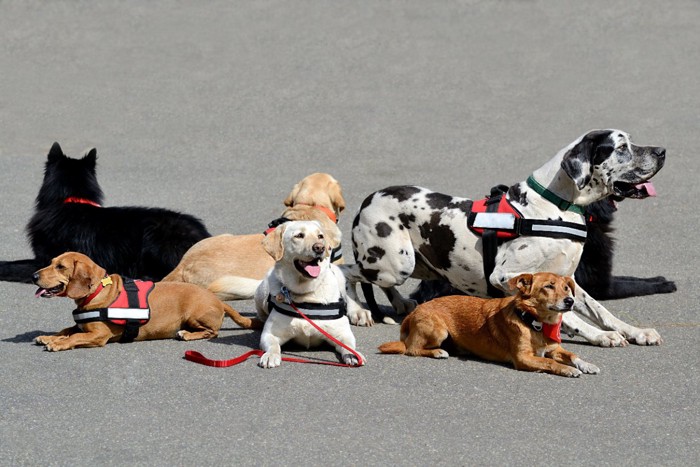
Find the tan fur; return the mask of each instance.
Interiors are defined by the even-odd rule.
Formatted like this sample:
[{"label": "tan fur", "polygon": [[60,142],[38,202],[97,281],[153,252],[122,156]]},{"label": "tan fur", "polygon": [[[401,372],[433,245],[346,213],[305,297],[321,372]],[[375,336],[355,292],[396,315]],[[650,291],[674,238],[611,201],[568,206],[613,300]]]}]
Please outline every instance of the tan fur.
[{"label": "tan fur", "polygon": [[[156,284],[148,299],[151,310],[151,319],[139,329],[136,341],[156,339],[179,338],[184,340],[216,338],[225,314],[229,316],[241,327],[261,329],[262,324],[259,320],[244,317],[228,305],[220,301],[209,291],[193,284],[160,282]],[[104,287],[97,296],[83,307],[84,299],[97,290],[101,280],[107,272],[85,255],[70,251],[53,259],[50,265],[38,271],[36,284],[43,288],[63,290],[59,295],[74,299],[79,310],[89,310],[108,307],[118,296],[123,284],[121,276],[115,274],[109,275],[113,283]],[[120,339],[125,327],[105,322],[90,322],[66,328],[54,335],[37,337],[35,341],[52,351],[67,350],[79,347],[100,347]]]},{"label": "tan fur", "polygon": [[449,355],[441,346],[449,336],[455,346],[487,360],[513,364],[517,370],[545,372],[563,376],[579,376],[581,372],[598,373],[598,368],[581,360],[574,354],[565,350],[556,342],[544,337],[543,333],[534,331],[514,313],[516,308],[535,314],[538,321],[555,324],[559,321],[562,311],[555,311],[567,297],[572,297],[575,286],[572,279],[548,273],[522,274],[509,282],[512,288],[517,288],[517,294],[499,299],[485,299],[467,296],[446,296],[421,304],[405,318],[401,326],[401,340],[382,344],[379,348],[380,352],[439,358],[445,358]]},{"label": "tan fur", "polygon": [[[274,259],[266,253],[261,244],[265,236],[261,234],[238,235],[224,234],[205,239],[192,246],[186,253],[178,265],[163,281],[189,282],[208,288],[223,300],[247,298],[226,293],[225,281],[217,283],[219,279],[234,276],[261,281],[267,272],[274,264]],[[323,173],[313,173],[297,183],[284,201],[286,208],[280,216],[294,220],[317,220],[326,232],[335,232],[336,241],[331,247],[336,248],[340,241],[340,233],[335,222],[322,210],[317,207],[322,207],[332,211],[337,218],[346,206],[340,185],[331,175]],[[341,258],[336,264],[343,262]]]}]

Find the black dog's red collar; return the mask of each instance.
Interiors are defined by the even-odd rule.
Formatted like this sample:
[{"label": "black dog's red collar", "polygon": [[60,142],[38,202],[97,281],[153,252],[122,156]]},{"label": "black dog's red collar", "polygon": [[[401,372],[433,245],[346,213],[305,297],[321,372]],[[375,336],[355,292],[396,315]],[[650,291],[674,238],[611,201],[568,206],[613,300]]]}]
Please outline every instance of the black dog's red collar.
[{"label": "black dog's red collar", "polygon": [[97,207],[101,207],[101,205],[95,202],[88,199],[76,197],[69,197],[64,200],[65,205],[66,204],[74,203],[79,204],[84,204],[91,205]]}]

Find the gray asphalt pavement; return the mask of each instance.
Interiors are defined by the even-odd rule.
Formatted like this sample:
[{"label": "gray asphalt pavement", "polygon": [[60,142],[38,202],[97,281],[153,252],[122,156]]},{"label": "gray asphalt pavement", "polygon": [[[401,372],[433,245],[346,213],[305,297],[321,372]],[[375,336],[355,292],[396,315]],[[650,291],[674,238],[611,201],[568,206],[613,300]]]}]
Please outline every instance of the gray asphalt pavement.
[{"label": "gray asphalt pavement", "polygon": [[[669,277],[678,283],[677,293],[605,302],[618,317],[640,326],[657,328],[665,340],[661,347],[595,348],[578,339],[565,339],[565,346],[601,368],[601,374],[573,379],[524,372],[472,359],[436,360],[377,355],[376,345],[398,337],[398,326],[353,329],[368,365],[353,369],[287,363],[274,370],[259,369],[253,360],[227,370],[205,367],[183,360],[184,350],[195,349],[212,358],[230,358],[257,346],[258,336],[227,321],[219,339],[199,342],[156,341],[50,354],[31,343],[35,336],[60,329],[71,323],[69,300],[35,300],[33,285],[0,282],[0,465],[698,465],[700,461],[698,398],[699,319],[697,210],[700,133],[700,4],[696,1],[463,1],[459,2],[197,1],[142,2],[0,1],[0,260],[31,257],[23,229],[32,212],[48,149],[55,140],[73,157],[97,146],[99,177],[108,205],[164,206],[199,216],[213,233],[257,233],[282,210],[282,201],[296,181],[314,171],[330,172],[342,183],[349,207],[340,220],[346,257],[351,259],[350,224],[365,195],[391,184],[417,184],[455,195],[478,197],[496,184],[520,181],[587,129],[613,127],[631,132],[636,142],[667,147],[667,164],[655,179],[658,198],[623,203],[616,219],[616,274]],[[244,314],[254,314],[253,303],[247,300],[233,304]],[[322,350],[297,354],[333,358],[333,353]]]}]

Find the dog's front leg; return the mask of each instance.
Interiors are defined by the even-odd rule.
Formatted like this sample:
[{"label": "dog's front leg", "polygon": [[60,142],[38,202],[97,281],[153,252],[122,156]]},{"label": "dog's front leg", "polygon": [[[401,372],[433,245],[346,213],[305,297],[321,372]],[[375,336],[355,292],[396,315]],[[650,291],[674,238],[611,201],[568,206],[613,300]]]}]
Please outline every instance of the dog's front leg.
[{"label": "dog's front leg", "polygon": [[[264,353],[261,357],[258,365],[263,368],[273,368],[278,367],[281,363],[281,346],[288,341],[290,337],[281,337],[284,333],[285,326],[274,326],[274,318],[280,319],[281,315],[273,311],[273,315],[265,324],[261,337],[260,346]],[[282,317],[285,322],[289,321],[286,317]]]},{"label": "dog's front leg", "polygon": [[103,327],[95,327],[85,332],[78,332],[74,333],[69,336],[55,340],[46,344],[45,348],[49,351],[61,351],[84,347],[82,348],[102,347],[106,345],[109,340],[113,335],[105,324]]},{"label": "dog's front leg", "polygon": [[603,347],[621,347],[629,344],[622,334],[616,331],[603,331],[587,323],[574,313],[568,312],[563,315],[562,326],[563,331],[570,335],[578,335],[582,337],[592,344]]},{"label": "dog's front leg", "polygon": [[589,374],[597,374],[601,371],[597,366],[582,360],[575,354],[562,348],[561,346],[557,346],[553,351],[547,353],[546,355],[552,358],[556,361],[563,364],[575,367],[584,373]]},{"label": "dog's front leg", "polygon": [[663,342],[660,335],[655,329],[649,328],[643,329],[635,327],[621,320],[616,317],[602,305],[590,296],[587,292],[577,285],[576,292],[576,303],[574,309],[581,314],[591,320],[602,328],[619,332],[629,341],[641,345],[659,345]]},{"label": "dog's front leg", "polygon": [[356,289],[358,281],[361,281],[361,275],[356,264],[352,265],[344,265],[340,267],[345,280],[339,279],[340,290],[346,292],[344,293],[347,306],[347,314],[351,324],[359,326],[372,326],[374,322],[370,311],[364,308],[360,304]]},{"label": "dog's front leg", "polygon": [[583,372],[572,366],[562,364],[550,358],[540,357],[532,355],[522,355],[513,362],[515,367],[517,370],[526,371],[543,372],[568,377],[579,377]]},{"label": "dog's front leg", "polygon": [[[363,355],[356,351],[356,343],[355,337],[349,329],[345,332],[332,332],[326,328],[327,332],[340,342],[351,349],[354,350],[359,354],[362,360],[362,365],[366,364],[366,359]],[[359,362],[357,356],[344,347],[333,342],[329,339],[325,339],[329,344],[335,347],[336,351],[340,354],[344,364],[356,366]]]},{"label": "dog's front leg", "polygon": [[35,339],[35,343],[38,345],[46,345],[50,343],[58,340],[65,339],[69,336],[73,334],[81,332],[81,331],[77,324],[73,326],[68,328],[63,329],[55,334],[51,335],[47,335],[37,336]]}]

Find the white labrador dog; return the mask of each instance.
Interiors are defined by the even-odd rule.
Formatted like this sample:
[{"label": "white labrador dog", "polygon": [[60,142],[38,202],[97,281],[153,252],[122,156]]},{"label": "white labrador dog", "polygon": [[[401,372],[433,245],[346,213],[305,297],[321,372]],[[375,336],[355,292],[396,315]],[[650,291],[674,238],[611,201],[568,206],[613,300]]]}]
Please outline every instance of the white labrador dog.
[{"label": "white labrador dog", "polygon": [[290,301],[321,328],[349,348],[355,350],[356,341],[351,329],[347,309],[346,280],[339,268],[330,262],[331,246],[337,243],[332,237],[333,231],[324,231],[317,221],[292,221],[280,225],[263,239],[263,247],[275,260],[275,264],[257,288],[254,299],[259,317],[265,321],[260,343],[261,349],[265,352],[260,360],[259,365],[264,368],[274,368],[281,364],[281,346],[290,341],[295,342],[308,348],[328,342],[339,352],[344,363],[357,366],[359,360],[353,353],[329,340],[298,314],[291,305]]},{"label": "white labrador dog", "polygon": [[[613,195],[626,198],[641,198],[649,195],[644,184],[664,166],[665,148],[634,145],[626,132],[611,129],[589,131],[557,153],[549,162],[533,172],[529,178],[510,187],[503,198],[523,217],[516,223],[510,215],[496,217],[487,212],[483,219],[510,219],[511,229],[520,235],[498,246],[492,273],[486,277],[482,241],[467,225],[476,202],[414,186],[394,186],[375,192],[365,200],[353,223],[352,240],[357,264],[342,266],[350,285],[350,298],[355,300],[354,285],[358,282],[375,284],[383,288],[398,313],[410,312],[416,304],[402,298],[396,288],[409,277],[446,280],[454,287],[471,295],[488,296],[487,280],[496,288],[507,292],[507,281],[523,273],[549,272],[572,277],[580,259],[585,238],[585,220],[582,214],[586,205]],[[637,328],[617,318],[577,285],[575,313],[566,313],[563,322],[564,329],[571,334],[580,335],[593,344],[604,346],[626,345],[628,341],[643,345],[659,345],[662,341],[657,330]],[[595,326],[583,321],[578,314],[588,318]]]}]

